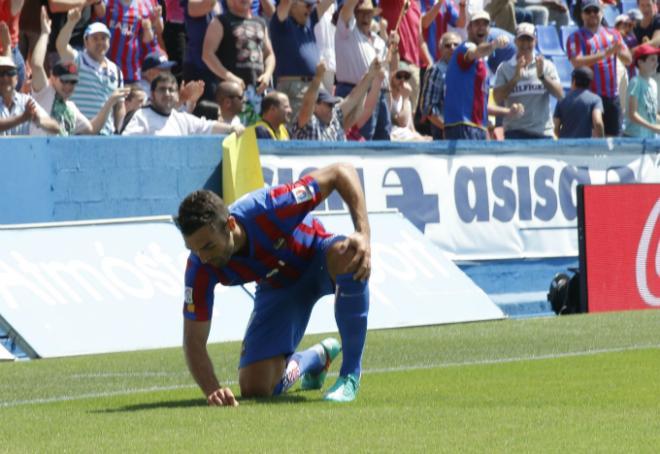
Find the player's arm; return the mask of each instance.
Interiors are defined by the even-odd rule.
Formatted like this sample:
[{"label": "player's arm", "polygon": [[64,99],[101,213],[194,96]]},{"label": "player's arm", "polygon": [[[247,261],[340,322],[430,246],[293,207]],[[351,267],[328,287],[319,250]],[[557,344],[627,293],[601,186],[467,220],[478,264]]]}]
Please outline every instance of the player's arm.
[{"label": "player's arm", "polygon": [[370,255],[370,228],[367,214],[365,198],[356,169],[352,165],[345,163],[338,163],[311,172],[310,176],[314,178],[318,184],[323,198],[328,197],[334,190],[338,192],[348,207],[354,224],[355,232],[348,237],[347,247],[352,247],[355,251],[355,255],[348,268],[357,270],[354,276],[355,280],[365,280],[369,278],[371,268]]},{"label": "player's arm", "polygon": [[209,405],[216,406],[238,406],[238,403],[230,389],[226,387],[221,387],[215,374],[212,362],[208,354],[207,346],[207,342],[210,330],[210,321],[194,321],[184,318],[184,336],[183,345],[188,369],[206,397]]}]

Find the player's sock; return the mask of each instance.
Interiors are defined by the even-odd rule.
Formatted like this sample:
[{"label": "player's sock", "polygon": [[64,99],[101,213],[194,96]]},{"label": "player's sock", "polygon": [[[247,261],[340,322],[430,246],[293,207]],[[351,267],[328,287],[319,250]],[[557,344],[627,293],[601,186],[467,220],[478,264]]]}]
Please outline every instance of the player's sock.
[{"label": "player's sock", "polygon": [[367,316],[369,308],[369,296],[368,283],[354,280],[352,274],[341,274],[336,277],[335,317],[341,338],[343,359],[340,371],[341,377],[352,373],[359,379],[361,370],[361,358],[365,343],[367,331]]},{"label": "player's sock", "polygon": [[325,364],[325,352],[323,348],[319,343],[310,348],[301,352],[296,352],[288,358],[286,368],[282,378],[273,391],[273,395],[278,395],[283,393],[290,389],[302,375],[308,372],[317,373],[321,371]]}]

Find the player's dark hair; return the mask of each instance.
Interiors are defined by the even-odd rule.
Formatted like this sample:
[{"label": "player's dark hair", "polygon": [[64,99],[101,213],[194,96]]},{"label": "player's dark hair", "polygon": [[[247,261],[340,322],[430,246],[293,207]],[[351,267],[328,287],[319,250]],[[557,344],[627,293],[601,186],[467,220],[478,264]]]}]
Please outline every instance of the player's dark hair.
[{"label": "player's dark hair", "polygon": [[197,190],[187,196],[181,203],[179,207],[178,215],[175,219],[176,225],[184,236],[190,236],[199,229],[207,225],[213,228],[217,231],[222,231],[227,222],[229,216],[229,212],[225,203],[218,195],[211,191],[205,190]]}]

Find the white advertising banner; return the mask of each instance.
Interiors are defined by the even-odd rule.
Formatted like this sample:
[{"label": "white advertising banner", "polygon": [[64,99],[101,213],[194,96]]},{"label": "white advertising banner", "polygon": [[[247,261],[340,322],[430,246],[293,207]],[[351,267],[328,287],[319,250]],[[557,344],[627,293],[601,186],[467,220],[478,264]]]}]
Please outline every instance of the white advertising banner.
[{"label": "white advertising banner", "polygon": [[[520,153],[490,153],[486,147],[483,152],[404,155],[387,151],[360,156],[354,153],[325,155],[312,153],[301,159],[300,155],[265,154],[261,157],[266,183],[271,184],[290,182],[312,169],[340,161],[350,162],[356,166],[362,178],[369,210],[397,209],[452,259],[495,259],[578,255],[576,203],[576,188],[578,184],[598,184],[628,182],[660,182],[659,155],[616,151],[604,149],[571,149],[570,153],[550,147],[535,150],[533,157],[522,149]],[[345,209],[339,197],[331,197],[322,209],[330,211]]]},{"label": "white advertising banner", "polygon": [[[0,228],[0,314],[40,357],[50,357],[179,346],[182,338],[183,276],[188,253],[176,227],[167,219],[129,220],[96,224],[84,223],[26,228]],[[370,329],[458,322],[504,318],[499,308],[435,246],[398,213],[370,213],[372,229],[372,261]],[[225,287],[218,285],[215,290],[215,307],[210,342],[241,340],[253,305],[250,292],[240,287]],[[325,297],[317,304],[308,328],[309,333],[336,332],[332,297]],[[328,230],[340,233],[351,233],[352,227],[349,214],[321,216]]]},{"label": "white advertising banner", "polygon": [[1,343],[0,345],[0,361],[10,361],[15,359],[15,358]]}]

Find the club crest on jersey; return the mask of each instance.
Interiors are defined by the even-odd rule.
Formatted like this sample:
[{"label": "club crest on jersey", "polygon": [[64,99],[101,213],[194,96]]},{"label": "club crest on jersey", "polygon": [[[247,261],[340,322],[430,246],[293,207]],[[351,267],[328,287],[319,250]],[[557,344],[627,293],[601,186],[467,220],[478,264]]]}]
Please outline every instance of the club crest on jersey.
[{"label": "club crest on jersey", "polygon": [[293,194],[297,204],[303,203],[308,201],[312,199],[313,195],[313,191],[310,187],[304,186],[297,186],[293,188]]},{"label": "club crest on jersey", "polygon": [[193,290],[190,286],[185,288],[185,293],[184,302],[186,306],[186,310],[189,312],[193,312],[195,311],[195,307],[193,297]]}]

